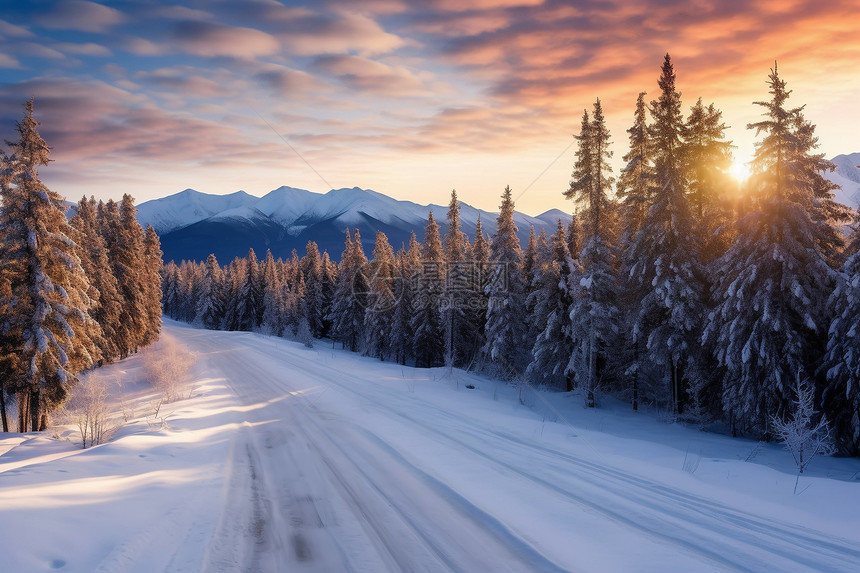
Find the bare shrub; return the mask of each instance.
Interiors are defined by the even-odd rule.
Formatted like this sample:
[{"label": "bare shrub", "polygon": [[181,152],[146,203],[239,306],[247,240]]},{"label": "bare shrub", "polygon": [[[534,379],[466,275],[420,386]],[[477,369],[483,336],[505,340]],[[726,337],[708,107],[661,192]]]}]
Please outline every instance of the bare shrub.
[{"label": "bare shrub", "polygon": [[196,357],[186,346],[177,344],[174,340],[166,338],[155,347],[148,349],[144,357],[144,369],[152,386],[162,394],[163,402],[170,402],[188,397],[193,389],[189,389],[187,393],[183,393],[185,378],[189,370],[196,362]]},{"label": "bare shrub", "polygon": [[822,415],[816,422],[817,412],[814,407],[814,395],[813,390],[806,382],[798,383],[795,390],[796,398],[794,402],[795,407],[792,417],[786,420],[773,416],[772,421],[775,435],[792,455],[798,469],[798,476],[802,474],[811,461],[818,455],[824,456],[831,455],[835,450],[831,429],[826,418]]},{"label": "bare shrub", "polygon": [[104,375],[92,374],[75,387],[70,398],[67,410],[80,431],[83,449],[89,446],[98,445],[107,441],[119,426],[110,419],[108,404],[108,380]]}]

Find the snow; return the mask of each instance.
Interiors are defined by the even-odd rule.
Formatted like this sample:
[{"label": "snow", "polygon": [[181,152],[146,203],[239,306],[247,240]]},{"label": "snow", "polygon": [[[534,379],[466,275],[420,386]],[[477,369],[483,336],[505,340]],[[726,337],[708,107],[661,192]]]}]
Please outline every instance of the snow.
[{"label": "snow", "polygon": [[145,202],[139,205],[137,209],[137,218],[142,226],[152,225],[156,232],[161,234],[199,222],[223,211],[240,207],[253,205],[260,199],[241,191],[226,195],[213,195],[199,192],[192,189],[187,189],[179,193],[166,197]]},{"label": "snow", "polygon": [[[143,203],[138,207],[138,219],[143,226],[150,224],[161,235],[207,219],[213,220],[237,217],[248,218],[248,213],[255,212],[255,218],[268,218],[287,229],[290,234],[297,235],[308,225],[321,221],[336,220],[344,226],[365,223],[365,216],[370,216],[386,224],[411,227],[419,234],[426,224],[430,209],[439,218],[448,211],[447,205],[433,205],[423,206],[409,201],[397,200],[377,192],[357,187],[334,189],[324,194],[283,186],[259,198],[240,192],[223,196],[206,194],[189,189],[175,195]],[[536,217],[515,213],[515,222],[521,230],[527,230],[531,224],[538,229],[544,227],[554,231],[558,217],[568,224],[571,217],[556,208]],[[480,212],[485,232],[492,236],[495,231],[497,213],[481,211],[462,202],[461,215],[464,228],[474,228]]]},{"label": "snow", "polygon": [[523,391],[521,403],[516,388],[454,369],[414,369],[363,358],[318,341],[316,348],[251,333],[205,331],[166,321],[164,338],[182,340],[199,358],[186,383],[193,397],[164,405],[154,416],[155,391],[145,382],[141,355],[101,369],[98,374],[121,381],[112,399],[130,418],[107,444],[81,451],[72,426],[57,428],[57,439],[45,434],[4,434],[0,442],[0,554],[6,571],[397,571],[853,571],[860,560],[860,530],[856,527],[860,501],[860,460],[824,458],[813,461],[793,494],[796,477],[792,457],[777,444],[759,444],[658,421],[656,416],[604,398],[600,408],[583,409],[581,395]]}]

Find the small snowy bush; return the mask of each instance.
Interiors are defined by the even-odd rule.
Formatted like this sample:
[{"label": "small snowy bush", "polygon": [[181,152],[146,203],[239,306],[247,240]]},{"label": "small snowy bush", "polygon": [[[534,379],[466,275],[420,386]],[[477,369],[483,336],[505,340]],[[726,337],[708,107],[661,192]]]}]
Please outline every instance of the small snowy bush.
[{"label": "small snowy bush", "polygon": [[162,394],[164,402],[171,402],[184,397],[182,392],[184,379],[187,373],[196,361],[196,357],[186,346],[178,344],[171,339],[164,339],[161,343],[147,350],[144,359],[144,369],[152,385]]},{"label": "small snowy bush", "polygon": [[798,384],[796,390],[795,411],[790,419],[786,420],[773,416],[772,421],[775,435],[792,455],[801,475],[816,455],[826,456],[834,453],[835,449],[831,429],[825,416],[821,417],[817,423],[813,425],[813,420],[817,413],[813,405],[813,391],[806,382]]}]

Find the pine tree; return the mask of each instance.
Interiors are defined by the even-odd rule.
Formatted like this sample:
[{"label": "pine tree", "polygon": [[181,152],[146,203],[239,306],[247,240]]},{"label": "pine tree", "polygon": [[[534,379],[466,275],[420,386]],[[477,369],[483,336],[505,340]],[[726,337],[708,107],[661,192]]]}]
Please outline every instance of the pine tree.
[{"label": "pine tree", "polygon": [[169,317],[175,320],[180,320],[183,315],[182,313],[185,302],[183,298],[185,287],[179,267],[172,260],[164,266],[163,275],[163,293],[162,297],[163,301],[164,313]]},{"label": "pine tree", "polygon": [[639,255],[632,247],[645,221],[646,215],[655,195],[655,175],[653,167],[653,149],[646,117],[647,110],[645,100],[646,92],[640,92],[637,99],[633,125],[626,131],[629,135],[629,151],[622,159],[626,163],[621,172],[617,187],[622,232],[619,245],[622,252],[620,271],[621,287],[618,307],[622,309],[622,323],[621,331],[625,352],[620,359],[628,365],[625,373],[630,382],[630,396],[633,409],[638,410],[642,361],[641,356],[645,354],[644,343],[641,336],[635,337],[634,332],[639,312],[639,303],[652,286],[641,281],[634,269],[639,261],[635,258]]},{"label": "pine tree", "polygon": [[[818,147],[818,139],[815,135],[815,126],[803,116],[803,106],[792,111],[792,122],[794,139],[789,147],[790,161],[793,169],[789,175],[796,187],[804,190],[803,194],[797,196],[797,200],[803,203],[815,224],[815,234],[818,247],[831,267],[837,268],[844,244],[844,237],[841,227],[852,221],[853,215],[852,209],[836,201],[833,193],[839,186],[825,178],[823,174],[835,170],[835,165],[824,158],[824,154],[812,152]],[[808,200],[811,193],[812,201]]]},{"label": "pine tree", "polygon": [[93,340],[99,348],[102,359],[110,362],[121,356],[116,341],[119,332],[123,301],[120,295],[116,278],[111,271],[106,243],[99,231],[95,199],[87,200],[85,196],[78,204],[76,213],[69,222],[78,232],[78,243],[81,249],[81,265],[89,280],[90,288],[89,296],[91,300],[89,314],[100,326],[101,336],[94,336]]},{"label": "pine tree", "polygon": [[646,117],[645,91],[640,93],[637,99],[633,125],[626,131],[629,135],[629,151],[622,159],[625,165],[618,180],[617,193],[621,206],[621,222],[623,230],[622,247],[626,248],[643,224],[647,210],[653,199],[654,187],[654,175],[652,161],[652,149]]},{"label": "pine tree", "polygon": [[698,243],[702,246],[701,252],[704,264],[724,254],[730,243],[732,208],[731,197],[725,192],[736,187],[729,179],[728,170],[731,164],[731,142],[725,140],[726,125],[722,122],[722,113],[711,104],[705,108],[700,97],[691,110],[682,132],[684,149],[683,155],[687,193],[694,217]]},{"label": "pine tree", "polygon": [[262,270],[263,292],[263,311],[261,325],[264,333],[276,336],[282,336],[285,328],[284,316],[285,312],[283,294],[283,284],[278,269],[278,265],[269,249],[267,251]]},{"label": "pine tree", "polygon": [[443,294],[444,256],[437,223],[430,211],[426,228],[422,254],[421,269],[413,302],[412,328],[414,332],[414,343],[416,367],[428,367],[442,366],[444,359],[444,329],[440,309],[441,298]]},{"label": "pine tree", "polygon": [[839,445],[848,453],[855,456],[860,454],[860,250],[850,256],[843,266],[837,285],[829,299],[830,315],[834,317],[830,325],[827,349],[823,365],[827,380],[822,399],[824,410],[833,424]]},{"label": "pine tree", "polygon": [[306,246],[306,253],[300,262],[300,268],[304,276],[306,292],[305,297],[306,314],[310,331],[314,337],[321,337],[323,330],[323,323],[325,307],[323,288],[323,274],[322,261],[317,243],[309,240]]},{"label": "pine tree", "polygon": [[214,254],[210,254],[207,258],[203,275],[200,281],[198,302],[196,306],[195,321],[208,329],[216,329],[220,328],[224,310],[224,300],[222,286],[223,277],[221,268]]},{"label": "pine tree", "polygon": [[381,231],[377,231],[372,261],[369,266],[369,288],[367,296],[367,306],[364,319],[365,352],[370,356],[378,357],[381,361],[392,354],[392,342],[390,336],[390,330],[395,308],[395,277],[396,273],[393,249],[390,245],[386,235]]},{"label": "pine tree", "polygon": [[446,266],[442,310],[442,320],[445,336],[445,360],[447,364],[460,367],[466,366],[473,360],[476,350],[474,343],[478,335],[475,325],[475,321],[471,319],[469,312],[474,293],[473,275],[475,270],[473,262],[467,260],[467,240],[461,229],[460,216],[460,205],[457,198],[456,190],[452,190],[451,199],[447,216],[448,231],[445,237],[445,252]]},{"label": "pine tree", "polygon": [[116,340],[120,356],[124,358],[141,347],[147,327],[146,318],[146,306],[143,289],[145,272],[143,240],[144,236],[143,230],[137,220],[134,200],[130,195],[125,194],[120,205],[110,200],[99,211],[101,218],[100,227],[107,246],[111,267],[118,284],[118,289],[123,301],[121,318]]},{"label": "pine tree", "polygon": [[332,328],[332,337],[354,352],[358,350],[364,323],[364,315],[367,304],[367,295],[369,287],[366,274],[367,260],[361,245],[361,237],[357,228],[353,239],[346,231],[345,249],[338,267],[338,278],[333,298],[331,314]]},{"label": "pine tree", "polygon": [[337,265],[331,260],[327,251],[323,251],[321,266],[322,273],[321,286],[321,330],[319,333],[319,337],[323,338],[328,336],[331,328],[331,321],[329,317],[331,311],[335,288],[337,281]]},{"label": "pine tree", "polygon": [[143,248],[143,256],[144,262],[142,282],[144,304],[146,312],[145,320],[146,326],[141,341],[141,346],[146,346],[158,340],[162,323],[162,290],[160,269],[163,265],[162,254],[159,238],[152,226],[148,225],[144,233]]},{"label": "pine tree", "polygon": [[486,340],[482,351],[491,372],[503,378],[511,379],[521,374],[527,366],[530,360],[522,325],[526,320],[525,300],[526,296],[526,286],[522,267],[523,255],[517,234],[517,228],[513,220],[514,208],[511,189],[508,185],[504,191],[497,221],[497,230],[492,240],[490,252],[490,261],[493,271],[492,280],[488,287],[488,305],[485,335]]},{"label": "pine tree", "polygon": [[235,309],[235,329],[242,331],[255,331],[259,325],[258,320],[262,315],[263,299],[261,287],[262,281],[260,274],[259,263],[252,247],[239,269],[239,276],[233,279],[239,284],[232,303]]},{"label": "pine tree", "polygon": [[[31,99],[26,105],[24,119],[17,123],[18,141],[8,143],[12,154],[0,156],[0,245],[0,281],[7,309],[5,342],[20,341],[13,379],[17,384],[19,392],[19,429],[23,430],[28,417],[32,431],[46,428],[48,413],[65,399],[69,387],[75,383],[77,374],[98,359],[98,350],[88,335],[98,326],[87,313],[91,302],[87,294],[90,287],[79,258],[79,248],[72,239],[74,232],[67,222],[61,197],[46,187],[39,178],[38,167],[48,165],[50,149],[38,132]],[[26,403],[30,412],[21,412]]]},{"label": "pine tree", "polygon": [[392,352],[397,362],[404,365],[415,356],[414,340],[415,334],[411,320],[415,307],[413,306],[421,270],[421,248],[413,231],[411,235],[408,251],[400,250],[397,256],[397,279],[395,287],[395,296],[396,302],[392,322],[391,334]]},{"label": "pine tree", "polygon": [[618,310],[616,304],[615,255],[609,231],[611,212],[614,206],[608,195],[614,181],[609,163],[612,154],[609,150],[610,135],[606,126],[599,98],[594,105],[593,119],[589,122],[585,112],[583,128],[577,139],[579,145],[573,177],[567,195],[585,206],[584,216],[587,223],[585,243],[580,258],[582,267],[579,273],[568,275],[568,286],[572,300],[570,308],[571,336],[574,350],[568,368],[584,386],[586,393],[586,406],[595,407],[595,392],[607,361],[606,351],[617,333]]},{"label": "pine tree", "polygon": [[569,311],[572,302],[569,289],[569,277],[577,265],[570,256],[565,229],[563,223],[559,218],[557,230],[550,239],[551,251],[551,260],[537,272],[534,288],[528,298],[533,299],[535,323],[541,330],[535,338],[532,353],[533,358],[526,371],[527,377],[535,383],[566,391],[573,390],[573,379],[567,368],[574,349],[571,333]]},{"label": "pine tree", "polygon": [[632,262],[629,272],[629,288],[641,296],[633,329],[634,343],[643,340],[653,363],[664,369],[665,385],[672,411],[677,414],[682,411],[688,385],[699,369],[699,348],[704,311],[704,273],[699,263],[691,213],[685,190],[683,145],[681,139],[683,124],[680,95],[675,89],[675,73],[668,53],[665,58],[659,83],[662,95],[650,104],[653,123],[648,129],[653,151],[655,191],[641,229],[637,233],[628,249],[627,260]]},{"label": "pine tree", "polygon": [[816,240],[816,223],[810,216],[810,207],[814,199],[814,191],[795,176],[811,158],[797,153],[796,116],[800,109],[785,108],[790,93],[774,66],[769,77],[771,101],[755,103],[765,108],[765,119],[747,126],[765,136],[757,144],[749,185],[755,194],[751,211],[740,219],[737,238],[727,253],[712,265],[713,298],[717,306],[710,316],[705,335],[714,345],[717,359],[724,369],[722,404],[734,432],[756,432],[766,437],[770,434],[770,416],[780,416],[790,408],[794,380],[814,380],[815,364],[820,358],[827,326],[825,304],[834,278]]}]

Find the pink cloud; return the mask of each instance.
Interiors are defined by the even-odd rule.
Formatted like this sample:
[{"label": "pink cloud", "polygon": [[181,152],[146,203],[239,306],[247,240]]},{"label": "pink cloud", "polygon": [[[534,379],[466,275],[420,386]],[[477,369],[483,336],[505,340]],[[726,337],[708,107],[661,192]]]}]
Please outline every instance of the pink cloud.
[{"label": "pink cloud", "polygon": [[179,47],[190,54],[212,57],[220,56],[238,58],[251,58],[273,54],[280,50],[280,44],[276,38],[271,35],[257,29],[241,27],[233,27],[219,24],[187,20],[177,23],[173,28],[170,35]]},{"label": "pink cloud", "polygon": [[124,20],[122,13],[113,8],[84,0],[64,0],[55,5],[51,10],[36,16],[35,21],[45,28],[80,31],[85,32],[103,32]]}]

